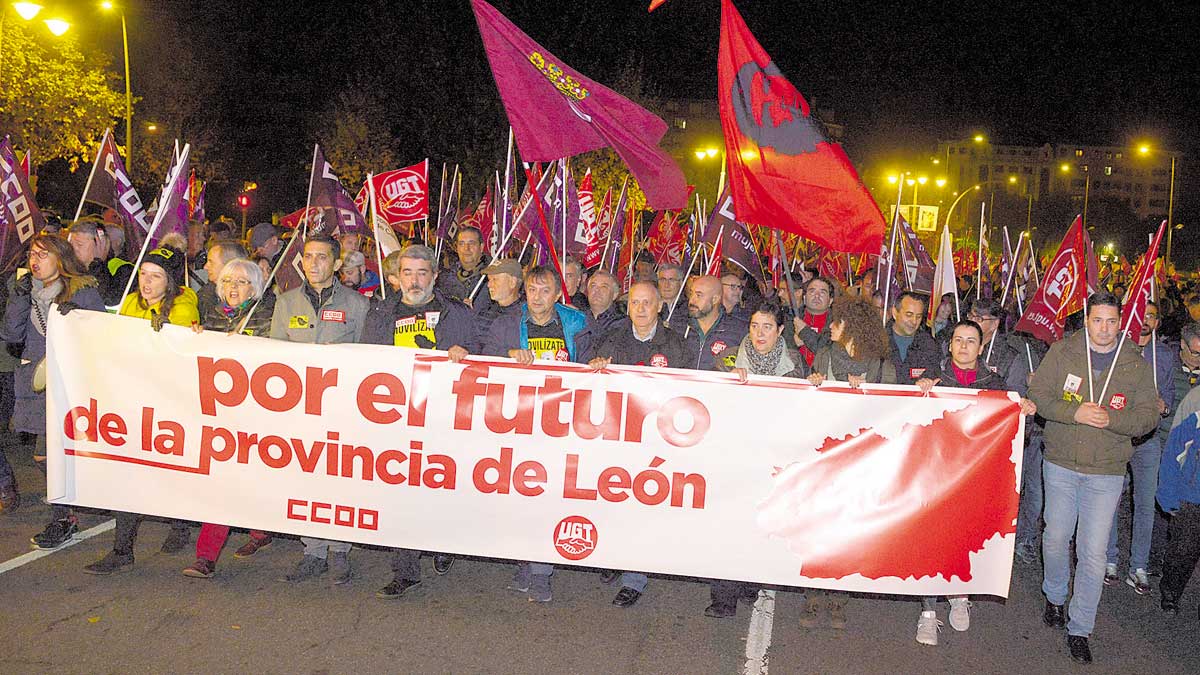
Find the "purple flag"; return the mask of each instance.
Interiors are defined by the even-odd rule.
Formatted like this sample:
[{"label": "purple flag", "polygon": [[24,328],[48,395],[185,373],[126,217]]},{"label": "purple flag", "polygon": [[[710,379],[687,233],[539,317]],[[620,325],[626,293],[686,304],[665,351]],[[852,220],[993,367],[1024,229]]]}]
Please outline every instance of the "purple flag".
[{"label": "purple flag", "polygon": [[576,186],[569,164],[565,162],[560,162],[560,170],[554,176],[551,191],[545,202],[547,223],[553,235],[556,250],[562,253],[564,234],[567,240],[566,248],[568,255],[574,255],[576,251],[574,239],[575,230],[579,217],[579,206]]},{"label": "purple flag", "polygon": [[9,139],[5,137],[0,143],[0,222],[0,271],[7,274],[25,257],[30,240],[45,226],[45,219],[38,208],[24,172],[17,160]]},{"label": "purple flag", "polygon": [[735,218],[732,199],[727,185],[717,201],[702,238],[702,243],[716,247],[719,238],[721,254],[724,260],[735,263],[757,281],[763,282],[763,274],[758,254],[747,228]]},{"label": "purple flag", "polygon": [[650,207],[657,209],[681,209],[686,206],[687,192],[683,173],[670,156],[657,146],[668,127],[661,119],[604,86],[583,76],[528,37],[493,7],[482,0],[471,0],[487,56],[522,159],[526,162],[551,161],[604,147],[612,147],[629,167],[643,189]]},{"label": "purple flag", "polygon": [[365,235],[370,231],[366,225],[365,220],[355,204],[353,198],[343,186],[325,158],[318,144],[314,154],[314,163],[310,181],[310,207],[317,210],[315,217],[306,224],[309,234],[324,233],[334,236],[342,234],[357,233]]},{"label": "purple flag", "polygon": [[457,204],[459,197],[459,189],[460,179],[457,164],[450,178],[450,186],[448,192],[443,188],[444,202],[439,204],[439,214],[437,238],[444,240],[451,238],[456,234],[457,224]]},{"label": "purple flag", "polygon": [[910,290],[928,294],[932,291],[935,265],[927,250],[923,245],[908,222],[902,216],[897,215],[898,223],[900,230],[900,260],[902,264],[901,268],[905,281],[905,287]]},{"label": "purple flag", "polygon": [[185,145],[184,150],[173,165],[171,172],[166,177],[166,181],[159,199],[157,212],[149,234],[152,242],[158,242],[165,233],[176,232],[182,234],[186,239],[188,230],[187,179],[190,169],[189,146]]},{"label": "purple flag", "polygon": [[[118,216],[123,226],[127,250],[136,251],[141,249],[151,226],[151,219],[129,177],[111,134],[111,130],[107,130],[101,144],[76,215],[77,219],[82,212],[84,202],[90,202],[106,208],[111,208]],[[121,252],[115,252],[120,258]]]}]

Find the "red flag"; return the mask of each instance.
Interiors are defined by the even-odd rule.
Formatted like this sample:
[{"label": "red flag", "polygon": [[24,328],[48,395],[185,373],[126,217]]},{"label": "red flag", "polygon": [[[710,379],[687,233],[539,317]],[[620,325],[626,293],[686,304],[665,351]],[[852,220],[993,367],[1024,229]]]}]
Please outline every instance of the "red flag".
[{"label": "red flag", "polygon": [[427,218],[429,213],[428,186],[428,158],[418,164],[372,176],[372,181],[376,196],[377,216],[383,224],[393,227],[402,223],[410,222]]},{"label": "red flag", "polygon": [[647,237],[646,248],[652,254],[659,265],[670,264],[681,264],[683,259],[686,236],[686,229],[679,214],[664,211],[659,213],[651,227]]},{"label": "red flag", "polygon": [[845,257],[839,252],[827,249],[821,253],[818,263],[818,274],[823,277],[832,281],[840,283],[846,276]]},{"label": "red flag", "polygon": [[365,218],[367,214],[367,208],[369,204],[369,194],[367,182],[365,180],[360,189],[354,197],[354,203],[361,215]]},{"label": "red flag", "polygon": [[638,180],[650,206],[657,209],[683,209],[686,205],[686,186],[683,174],[672,158],[657,146],[668,127],[661,119],[604,86],[583,76],[528,37],[493,7],[482,0],[471,0],[489,62],[522,159],[526,162],[550,161],[605,147],[613,147]]},{"label": "red flag", "polygon": [[663,5],[667,0],[651,0],[649,5],[648,12],[652,12],[656,9]]},{"label": "red flag", "polygon": [[715,246],[706,271],[706,276],[721,276],[721,272],[723,261],[723,246],[722,248],[723,237],[718,239]]},{"label": "red flag", "polygon": [[801,235],[836,251],[875,254],[882,246],[885,227],[885,219],[840,146],[829,141],[811,118],[808,102],[783,75],[751,33],[730,0],[723,0],[721,33],[718,63],[718,99],[728,162],[729,180],[739,220],[762,223]]},{"label": "red flag", "polygon": [[31,151],[26,150],[22,156],[20,163],[21,169],[26,179],[30,178],[32,174],[31,155]]},{"label": "red flag", "polygon": [[1082,219],[1077,217],[1065,236],[1054,259],[1046,269],[1042,282],[1014,330],[1027,332],[1048,343],[1056,342],[1063,337],[1064,325],[1067,316],[1083,309],[1088,289],[1088,263],[1086,259],[1090,248],[1088,237],[1082,226]]},{"label": "red flag", "polygon": [[620,283],[622,294],[628,292],[633,280],[633,262],[636,256],[634,241],[636,223],[638,219],[637,213],[633,209],[632,203],[629,205],[630,211],[627,215],[622,230],[622,244],[616,269],[616,274]]},{"label": "red flag", "polygon": [[1125,328],[1127,339],[1135,342],[1140,336],[1144,321],[1147,302],[1151,300],[1153,294],[1154,274],[1160,242],[1167,224],[1165,219],[1161,224],[1152,242],[1143,257],[1133,281],[1129,287],[1129,298],[1124,302],[1123,309],[1122,324]]},{"label": "red flag", "polygon": [[589,269],[601,263],[606,237],[605,233],[610,231],[614,218],[612,199],[612,191],[610,187],[606,192],[599,208],[596,212],[595,225],[591,230],[586,250],[583,257],[582,264],[585,269]]}]

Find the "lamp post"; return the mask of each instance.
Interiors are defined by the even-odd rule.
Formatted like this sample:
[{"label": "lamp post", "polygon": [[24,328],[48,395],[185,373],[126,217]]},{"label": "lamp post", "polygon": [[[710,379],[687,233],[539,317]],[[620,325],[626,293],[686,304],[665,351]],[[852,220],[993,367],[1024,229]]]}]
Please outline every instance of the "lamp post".
[{"label": "lamp post", "polygon": [[[1175,185],[1176,163],[1177,156],[1175,152],[1168,151],[1170,159],[1170,170],[1168,204],[1167,223],[1167,239],[1164,259],[1166,268],[1170,269],[1172,245],[1172,234],[1175,227],[1173,220],[1173,208]],[[1140,155],[1147,156],[1153,152],[1152,148],[1147,144],[1142,144],[1138,146],[1137,150]]]},{"label": "lamp post", "polygon": [[[125,118],[126,124],[126,169],[131,177],[133,173],[132,115],[132,104],[129,50],[126,17],[123,10],[119,10],[121,20],[125,82],[126,114]],[[106,11],[111,11],[116,8],[111,1],[107,0],[101,3],[101,8]]]},{"label": "lamp post", "polygon": [[981,189],[981,184],[976,184],[964,191],[956,198],[947,211],[946,219],[944,225],[949,226],[951,221],[951,217],[954,209],[960,202],[972,192]]}]

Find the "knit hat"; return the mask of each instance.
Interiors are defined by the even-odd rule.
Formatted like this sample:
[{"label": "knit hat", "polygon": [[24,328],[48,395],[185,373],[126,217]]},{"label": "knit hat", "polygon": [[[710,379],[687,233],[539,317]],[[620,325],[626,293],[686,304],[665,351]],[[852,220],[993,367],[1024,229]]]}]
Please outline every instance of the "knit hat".
[{"label": "knit hat", "polygon": [[181,252],[170,248],[157,248],[148,252],[143,259],[143,263],[151,263],[160,267],[178,284],[182,285],[184,278],[185,255]]}]

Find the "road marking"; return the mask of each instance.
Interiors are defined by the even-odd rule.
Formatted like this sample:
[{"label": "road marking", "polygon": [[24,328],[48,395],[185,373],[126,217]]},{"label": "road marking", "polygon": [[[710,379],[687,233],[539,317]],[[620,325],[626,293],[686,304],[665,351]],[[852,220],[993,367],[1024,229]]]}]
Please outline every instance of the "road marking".
[{"label": "road marking", "polygon": [[743,671],[744,675],[764,675],[768,673],[769,648],[771,643],[775,600],[775,591],[764,590],[759,592],[758,596],[754,605],[749,625],[745,653],[746,659]]},{"label": "road marking", "polygon": [[50,555],[56,552],[70,547],[78,543],[115,528],[115,519],[110,519],[87,530],[75,534],[72,539],[55,549],[34,550],[7,561],[0,563],[0,574],[13,570],[31,562]]}]

